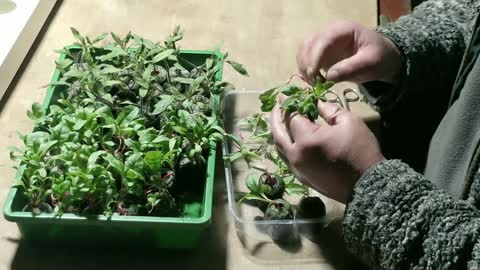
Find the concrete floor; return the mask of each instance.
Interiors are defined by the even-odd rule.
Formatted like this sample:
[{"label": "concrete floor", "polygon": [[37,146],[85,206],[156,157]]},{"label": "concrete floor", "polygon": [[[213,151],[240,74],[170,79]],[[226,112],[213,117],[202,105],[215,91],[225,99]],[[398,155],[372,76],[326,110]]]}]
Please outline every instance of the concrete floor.
[{"label": "concrete floor", "polygon": [[[306,0],[300,1],[278,0],[212,0],[206,1],[184,0],[173,1],[161,0],[101,0],[65,0],[60,5],[47,25],[0,105],[0,147],[2,151],[0,157],[0,174],[3,180],[0,184],[0,201],[4,201],[15,173],[11,166],[16,165],[8,159],[7,146],[21,144],[15,132],[27,133],[32,129],[32,122],[26,117],[26,112],[34,101],[41,102],[47,90],[41,87],[50,81],[57,56],[54,51],[74,41],[69,29],[71,25],[83,33],[92,36],[111,31],[123,35],[129,31],[154,40],[161,40],[168,35],[175,25],[180,24],[186,31],[183,43],[184,48],[209,49],[223,41],[224,47],[230,53],[231,59],[243,63],[248,69],[251,78],[238,77],[230,68],[225,70],[224,79],[233,83],[240,89],[257,90],[266,89],[283,81],[296,71],[295,57],[297,46],[304,36],[319,29],[326,24],[341,19],[350,19],[371,27],[376,24],[377,1],[331,0]],[[351,256],[345,253],[338,236],[338,226],[323,234],[324,240],[319,252],[304,260],[285,260],[281,262],[252,256],[238,239],[226,206],[225,185],[221,161],[219,161],[216,179],[213,222],[199,248],[188,252],[160,251],[101,251],[54,249],[32,249],[23,244],[16,225],[0,218],[0,269],[143,269],[155,267],[165,269],[358,269]],[[277,250],[280,257],[293,256],[292,252]]]}]

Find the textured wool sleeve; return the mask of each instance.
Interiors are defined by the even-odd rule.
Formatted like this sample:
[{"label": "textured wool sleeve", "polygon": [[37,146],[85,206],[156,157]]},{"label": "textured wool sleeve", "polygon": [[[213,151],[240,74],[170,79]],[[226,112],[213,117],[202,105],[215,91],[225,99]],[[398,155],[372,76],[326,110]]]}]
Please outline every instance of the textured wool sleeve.
[{"label": "textured wool sleeve", "polygon": [[352,201],[347,206],[343,229],[345,240],[349,249],[363,259],[366,263],[375,268],[386,269],[480,269],[480,211],[468,202],[455,199],[445,192],[435,187],[421,175],[399,160],[387,160],[376,165],[365,174],[355,188]]},{"label": "textured wool sleeve", "polygon": [[366,96],[372,105],[380,111],[389,110],[397,104],[400,99],[411,98],[420,96],[429,97],[423,91],[450,91],[456,76],[465,50],[473,30],[474,20],[480,5],[480,1],[470,0],[428,0],[416,7],[412,14],[399,18],[396,22],[378,27],[377,31],[383,34],[394,42],[403,55],[403,67],[401,83],[399,87],[388,89],[384,87],[372,87],[369,83],[365,84]]}]

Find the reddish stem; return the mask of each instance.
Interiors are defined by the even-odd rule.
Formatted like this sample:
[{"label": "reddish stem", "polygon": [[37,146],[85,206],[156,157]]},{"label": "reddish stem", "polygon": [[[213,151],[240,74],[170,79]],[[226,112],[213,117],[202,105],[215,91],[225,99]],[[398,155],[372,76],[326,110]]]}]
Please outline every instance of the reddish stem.
[{"label": "reddish stem", "polygon": [[173,173],[171,172],[167,172],[162,178],[162,180],[165,180],[169,177],[173,175]]},{"label": "reddish stem", "polygon": [[292,80],[294,77],[298,77],[299,78],[309,86],[311,87],[313,86],[310,81],[301,74],[297,73],[292,74],[291,76],[287,82],[288,85]]}]

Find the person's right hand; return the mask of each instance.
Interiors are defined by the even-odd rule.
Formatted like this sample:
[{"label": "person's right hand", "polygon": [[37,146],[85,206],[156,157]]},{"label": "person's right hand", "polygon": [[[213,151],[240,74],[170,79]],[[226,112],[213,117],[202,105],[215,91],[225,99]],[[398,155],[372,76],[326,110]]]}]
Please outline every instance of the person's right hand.
[{"label": "person's right hand", "polygon": [[402,68],[402,61],[400,52],[393,42],[379,33],[373,30],[357,24],[349,22],[339,22],[327,27],[322,31],[315,33],[304,41],[300,47],[297,56],[298,65],[301,73],[312,81],[318,74],[320,70],[327,71],[327,80],[336,81],[350,81],[358,83],[362,83],[370,81],[381,81],[393,84],[396,84]]}]

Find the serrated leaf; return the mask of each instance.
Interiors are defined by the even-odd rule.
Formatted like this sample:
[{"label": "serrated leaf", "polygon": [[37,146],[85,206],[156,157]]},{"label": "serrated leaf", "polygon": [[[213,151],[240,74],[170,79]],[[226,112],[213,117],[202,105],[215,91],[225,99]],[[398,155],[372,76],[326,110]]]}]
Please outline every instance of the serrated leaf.
[{"label": "serrated leaf", "polygon": [[303,91],[304,90],[298,87],[299,86],[291,85],[287,85],[283,87],[282,87],[280,91],[283,94],[287,96],[290,96],[298,93]]},{"label": "serrated leaf", "polygon": [[331,81],[327,81],[329,82],[325,82],[323,85],[323,88],[326,90],[330,89],[334,84],[335,83]]},{"label": "serrated leaf", "polygon": [[275,87],[268,90],[261,94],[260,94],[259,98],[262,104],[261,106],[261,110],[264,112],[270,112],[274,108],[279,91],[279,87]]},{"label": "serrated leaf", "polygon": [[296,97],[294,96],[290,96],[284,100],[281,104],[280,108],[283,110],[285,110],[291,112],[295,109],[295,105],[296,106],[298,101]]}]

